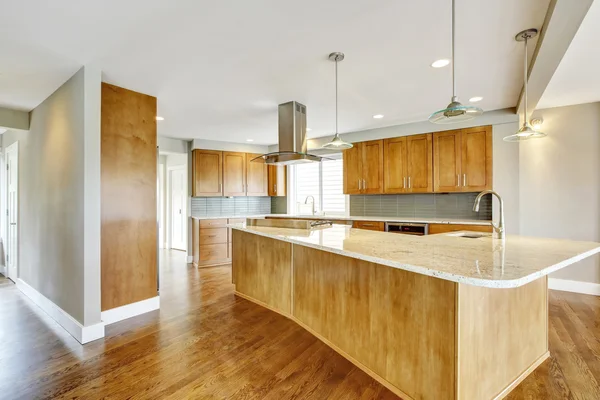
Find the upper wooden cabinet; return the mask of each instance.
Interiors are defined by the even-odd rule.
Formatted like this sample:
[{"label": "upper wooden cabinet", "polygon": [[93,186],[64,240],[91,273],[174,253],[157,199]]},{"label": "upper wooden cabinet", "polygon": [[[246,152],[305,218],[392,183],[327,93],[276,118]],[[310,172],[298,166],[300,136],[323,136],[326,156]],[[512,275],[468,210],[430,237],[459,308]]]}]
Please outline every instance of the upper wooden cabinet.
[{"label": "upper wooden cabinet", "polygon": [[197,197],[223,196],[222,177],[223,152],[210,150],[194,150],[192,153],[192,173],[193,177],[192,182],[192,196]]},{"label": "upper wooden cabinet", "polygon": [[344,183],[344,194],[374,194],[383,193],[384,179],[384,140],[376,140],[354,144],[353,148],[343,151]]},{"label": "upper wooden cabinet", "polygon": [[260,154],[246,154],[246,164],[247,190],[246,192],[248,196],[268,196],[268,170],[267,166],[262,158],[257,159],[256,161],[251,161],[255,158],[260,156]]},{"label": "upper wooden cabinet", "polygon": [[389,139],[384,140],[384,193],[392,194],[395,193],[425,193],[433,191],[432,162],[432,134],[422,134]]},{"label": "upper wooden cabinet", "polygon": [[277,197],[286,196],[287,184],[287,166],[268,165],[268,195]]},{"label": "upper wooden cabinet", "polygon": [[238,152],[223,152],[223,196],[246,196],[246,154]]},{"label": "upper wooden cabinet", "polygon": [[451,131],[433,133],[434,147],[434,192],[476,192],[492,188],[492,131],[491,126],[485,126]]}]

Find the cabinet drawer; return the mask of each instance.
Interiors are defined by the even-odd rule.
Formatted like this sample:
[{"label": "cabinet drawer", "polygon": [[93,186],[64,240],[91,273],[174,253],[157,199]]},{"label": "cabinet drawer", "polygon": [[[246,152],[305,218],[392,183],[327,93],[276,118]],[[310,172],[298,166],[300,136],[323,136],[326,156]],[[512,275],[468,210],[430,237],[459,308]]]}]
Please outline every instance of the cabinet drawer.
[{"label": "cabinet drawer", "polygon": [[384,222],[370,221],[355,221],[353,224],[353,228],[378,231],[384,231],[384,227],[385,223]]},{"label": "cabinet drawer", "polygon": [[222,261],[227,261],[228,257],[228,246],[227,243],[220,244],[200,245],[199,263],[215,262]]},{"label": "cabinet drawer", "polygon": [[227,243],[227,228],[223,227],[223,228],[200,228],[199,239],[200,245],[214,244]]},{"label": "cabinet drawer", "polygon": [[203,219],[205,220],[200,220],[200,228],[210,228],[225,227],[227,224],[227,219]]},{"label": "cabinet drawer", "polygon": [[227,221],[229,221],[229,224],[240,223],[244,223],[246,220],[246,218],[231,218]]}]

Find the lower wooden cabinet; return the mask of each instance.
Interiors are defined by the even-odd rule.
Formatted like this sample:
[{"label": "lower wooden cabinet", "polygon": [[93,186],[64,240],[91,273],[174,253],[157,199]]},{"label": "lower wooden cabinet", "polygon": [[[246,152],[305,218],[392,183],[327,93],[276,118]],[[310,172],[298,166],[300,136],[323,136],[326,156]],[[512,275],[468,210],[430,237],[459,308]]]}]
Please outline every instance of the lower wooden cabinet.
[{"label": "lower wooden cabinet", "polygon": [[435,234],[452,232],[461,231],[470,231],[492,233],[492,225],[477,225],[455,224],[429,224],[429,234]]},{"label": "lower wooden cabinet", "polygon": [[353,224],[353,228],[368,230],[379,231],[384,231],[385,229],[385,224],[384,222],[376,221],[354,221]]},{"label": "lower wooden cabinet", "polygon": [[202,219],[204,220],[193,219],[192,228],[193,226],[192,237],[192,248],[193,264],[199,267],[206,267],[231,263],[232,248],[231,250],[232,237],[231,228],[226,227],[228,223],[236,223],[243,222],[245,218],[234,219],[218,218],[216,219]]}]

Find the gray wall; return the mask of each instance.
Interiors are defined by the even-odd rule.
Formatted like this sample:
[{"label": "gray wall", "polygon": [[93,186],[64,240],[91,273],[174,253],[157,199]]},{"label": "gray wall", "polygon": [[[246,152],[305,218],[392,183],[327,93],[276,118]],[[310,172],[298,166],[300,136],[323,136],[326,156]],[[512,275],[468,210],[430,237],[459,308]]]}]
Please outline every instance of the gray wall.
[{"label": "gray wall", "polygon": [[[100,212],[99,208],[100,106],[100,71],[87,71],[83,68],[30,113],[30,132],[8,131],[3,138],[3,148],[19,140],[19,277],[85,326],[100,322]],[[86,205],[87,198],[91,204]]]},{"label": "gray wall", "polygon": [[[543,117],[544,121],[542,129],[549,136],[543,139],[524,142],[520,145],[520,229],[522,235],[559,238],[589,241],[600,241],[600,102],[580,105],[539,110],[533,117]],[[596,255],[555,273],[553,277],[572,280],[600,283],[600,256]]]}]

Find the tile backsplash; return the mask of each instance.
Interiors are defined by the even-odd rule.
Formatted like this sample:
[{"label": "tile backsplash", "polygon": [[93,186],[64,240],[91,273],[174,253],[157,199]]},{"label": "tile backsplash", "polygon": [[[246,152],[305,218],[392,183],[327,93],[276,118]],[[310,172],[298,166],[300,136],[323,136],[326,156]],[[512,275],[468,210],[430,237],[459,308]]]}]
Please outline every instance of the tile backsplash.
[{"label": "tile backsplash", "polygon": [[473,212],[472,210],[475,199],[478,193],[447,193],[442,194],[412,194],[390,195],[350,195],[350,216],[412,217],[431,218],[463,218],[468,219],[491,220],[492,216],[492,200],[491,195],[484,196],[480,203],[480,212]]},{"label": "tile backsplash", "polygon": [[271,197],[195,197],[191,199],[191,216],[198,217],[243,216],[249,215],[266,214],[271,213]]}]

